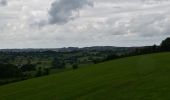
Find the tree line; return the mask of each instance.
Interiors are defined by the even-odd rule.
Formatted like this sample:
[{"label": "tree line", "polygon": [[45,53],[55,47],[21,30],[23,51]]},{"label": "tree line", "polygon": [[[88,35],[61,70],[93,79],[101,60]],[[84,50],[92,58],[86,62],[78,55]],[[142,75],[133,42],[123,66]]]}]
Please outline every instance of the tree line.
[{"label": "tree line", "polygon": [[[59,53],[55,53],[56,54],[54,57],[52,56],[54,55],[54,52],[46,52],[46,53],[44,56],[41,52],[37,55],[35,54],[37,53],[27,53],[31,55],[31,56],[35,56],[35,55],[40,57],[40,58],[44,57],[44,58],[49,55],[54,58],[51,63],[52,67],[51,68],[47,68],[37,67],[37,65],[35,64],[30,63],[30,61],[29,61],[25,64],[17,66],[18,65],[10,64],[9,62],[10,56],[12,59],[16,56],[23,55],[20,53],[13,54],[15,55],[8,54],[9,58],[8,57],[3,60],[0,60],[0,84],[4,84],[9,82],[11,81],[3,81],[3,80],[16,79],[16,81],[21,80],[22,80],[34,77],[38,77],[51,74],[50,73],[50,70],[53,69],[64,69],[66,68],[66,62]],[[108,51],[105,53],[109,54],[103,59],[94,59],[92,60],[94,64],[110,60],[118,59],[120,58],[132,56],[140,55],[152,53],[163,52],[170,51],[170,38],[166,38],[168,39],[163,40],[159,46],[155,45],[152,46],[138,47],[132,52],[131,52],[124,54],[115,54],[115,53],[111,51]],[[76,57],[71,57],[73,58],[69,58],[68,64],[69,62],[74,70],[78,68],[79,68],[78,63],[78,61]],[[34,75],[33,75],[29,73],[33,71],[35,72]],[[23,56],[27,56],[27,54],[26,54]],[[13,80],[11,80],[12,83]],[[102,52],[104,53],[106,52]]]},{"label": "tree line", "polygon": [[135,56],[140,55],[153,53],[166,52],[170,51],[170,37],[166,38],[166,39],[162,41],[160,45],[155,45],[155,44],[152,46],[137,47],[134,51],[126,54],[120,55],[112,53],[109,54],[111,55],[109,55],[104,59],[103,60],[99,59],[93,60],[93,61],[95,64],[98,63],[111,60],[118,59],[126,57]]}]

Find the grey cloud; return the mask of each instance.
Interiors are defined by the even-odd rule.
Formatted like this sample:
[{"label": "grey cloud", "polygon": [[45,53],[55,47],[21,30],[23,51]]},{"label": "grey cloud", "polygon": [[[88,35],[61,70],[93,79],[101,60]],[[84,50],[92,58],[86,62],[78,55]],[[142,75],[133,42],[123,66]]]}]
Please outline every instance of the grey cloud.
[{"label": "grey cloud", "polygon": [[7,0],[0,0],[0,6],[4,6],[7,5]]},{"label": "grey cloud", "polygon": [[49,13],[50,16],[49,21],[50,24],[62,24],[66,23],[71,20],[75,19],[79,14],[79,10],[83,8],[85,6],[91,6],[93,5],[91,1],[87,0],[59,0],[59,1],[57,0],[56,1],[52,3],[51,8],[48,13]]},{"label": "grey cloud", "polygon": [[[6,0],[11,4],[7,7],[0,7],[0,32],[1,48],[16,48],[21,47],[19,48],[27,47],[25,48],[34,47],[52,47],[83,46],[105,45],[124,46],[128,46],[151,45],[157,42],[157,44],[166,37],[170,35],[170,10],[170,0],[106,0],[91,0],[94,4],[93,8],[87,6],[91,6],[91,2],[87,0],[45,0],[41,2],[43,0]],[[45,8],[50,8],[49,11]],[[77,15],[80,11],[80,16]],[[40,6],[37,8],[37,4]],[[25,42],[19,42],[23,40]],[[34,2],[39,2],[39,4]],[[77,20],[70,21],[74,19]]]},{"label": "grey cloud", "polygon": [[[169,23],[170,25],[169,18],[165,16],[162,16],[162,14],[149,14],[151,15],[139,16],[131,20],[130,24],[131,22],[131,24],[129,28],[131,32],[132,33],[142,36],[146,37],[150,37],[155,36],[168,34],[170,31],[167,29],[169,29],[169,25],[168,27]],[[169,20],[164,20],[167,19]]]}]

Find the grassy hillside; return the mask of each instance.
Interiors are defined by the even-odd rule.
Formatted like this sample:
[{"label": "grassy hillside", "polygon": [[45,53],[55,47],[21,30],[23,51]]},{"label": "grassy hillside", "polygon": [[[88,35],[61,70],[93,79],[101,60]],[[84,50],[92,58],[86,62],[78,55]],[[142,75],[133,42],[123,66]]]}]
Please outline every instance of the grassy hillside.
[{"label": "grassy hillside", "polygon": [[125,58],[121,59],[107,62],[87,67],[81,68],[77,70],[65,72],[44,77],[38,78],[33,79],[7,85],[0,86],[0,100],[170,100],[170,53],[162,53],[158,54],[154,54]]}]

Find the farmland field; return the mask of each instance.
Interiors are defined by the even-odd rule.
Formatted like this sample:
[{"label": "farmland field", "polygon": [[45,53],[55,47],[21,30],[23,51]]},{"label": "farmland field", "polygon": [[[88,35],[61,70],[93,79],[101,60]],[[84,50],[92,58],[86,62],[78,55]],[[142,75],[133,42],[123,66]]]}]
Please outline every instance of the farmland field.
[{"label": "farmland field", "polygon": [[156,54],[151,54],[131,57],[123,58],[92,65],[85,67],[80,68],[76,70],[72,70],[51,75],[32,79],[20,82],[10,84],[6,85],[0,86],[0,100],[170,100],[170,59],[170,53],[158,53]]}]

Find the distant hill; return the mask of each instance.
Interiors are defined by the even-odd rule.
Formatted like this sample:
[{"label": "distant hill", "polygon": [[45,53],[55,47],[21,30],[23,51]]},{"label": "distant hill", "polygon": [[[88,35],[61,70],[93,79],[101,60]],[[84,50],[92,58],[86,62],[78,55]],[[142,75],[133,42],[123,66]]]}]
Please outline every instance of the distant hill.
[{"label": "distant hill", "polygon": [[16,49],[0,49],[0,52],[40,52],[49,51],[64,52],[80,51],[95,51],[93,50],[97,51],[101,51],[112,50],[116,50],[125,49],[125,50],[129,49],[127,50],[136,48],[138,47],[121,47],[107,46],[93,46],[91,47],[85,47],[81,48],[75,47],[71,47],[57,48],[30,48]]},{"label": "distant hill", "polygon": [[159,53],[157,54],[152,54],[139,56],[129,57],[111,61],[98,64],[87,67],[85,67],[75,70],[64,72],[58,74],[37,78],[32,79],[16,83],[8,84],[9,85],[0,86],[0,100],[170,100],[170,77],[169,79],[170,73],[170,53]]}]

